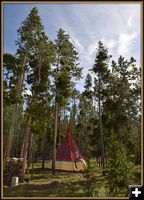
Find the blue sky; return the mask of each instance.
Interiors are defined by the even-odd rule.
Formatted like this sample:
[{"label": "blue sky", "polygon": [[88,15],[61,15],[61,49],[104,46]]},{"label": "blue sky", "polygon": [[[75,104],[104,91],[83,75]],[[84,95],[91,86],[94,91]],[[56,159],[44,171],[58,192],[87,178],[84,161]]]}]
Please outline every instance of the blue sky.
[{"label": "blue sky", "polygon": [[89,4],[91,3],[83,4],[41,4],[43,3],[35,4],[19,4],[5,3],[4,6],[4,52],[15,53],[16,50],[15,42],[17,38],[17,30],[20,26],[21,22],[25,20],[29,13],[31,9],[35,6],[38,8],[41,19],[45,29],[45,31],[50,40],[56,39],[57,31],[61,28],[65,30],[69,34],[71,41],[79,53],[79,61],[83,69],[83,79],[77,83],[77,88],[82,90],[84,82],[85,77],[88,71],[94,63],[96,49],[98,41],[102,39],[104,46],[108,48],[110,54],[113,55],[113,59],[117,60],[120,55],[124,56],[128,59],[132,56],[137,59],[137,64],[140,65],[140,33],[141,35],[140,26],[141,17],[140,14],[140,3],[131,4],[116,4],[112,3],[102,4]]}]

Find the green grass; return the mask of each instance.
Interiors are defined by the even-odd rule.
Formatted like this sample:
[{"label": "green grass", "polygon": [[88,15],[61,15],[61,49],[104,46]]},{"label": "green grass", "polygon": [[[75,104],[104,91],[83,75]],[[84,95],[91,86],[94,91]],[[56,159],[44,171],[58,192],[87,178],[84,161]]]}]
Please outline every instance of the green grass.
[{"label": "green grass", "polygon": [[34,197],[45,197],[50,196],[48,197],[61,196],[81,196],[81,188],[80,184],[83,178],[83,175],[79,173],[74,173],[60,172],[56,172],[56,174],[54,177],[49,170],[46,174],[45,172],[39,170],[39,174],[35,173],[33,177],[30,181],[29,183],[21,184],[15,187],[10,187],[4,190],[4,196],[14,196],[19,197],[17,196]]},{"label": "green grass", "polygon": [[[44,170],[41,169],[41,164],[36,162],[35,167],[34,173],[31,178],[29,183],[22,183],[17,186],[13,187],[4,188],[3,195],[5,197],[84,197],[84,190],[83,186],[84,178],[83,173],[79,173],[65,172],[56,171],[56,175],[52,175],[52,171],[47,168],[47,162]],[[95,174],[97,177],[97,181],[96,186],[97,196],[107,196],[107,182],[105,178],[106,177],[102,175],[102,171],[100,167],[96,166],[95,170]],[[139,180],[140,176],[140,169],[136,167],[136,172],[137,184],[139,183],[140,184]]]}]

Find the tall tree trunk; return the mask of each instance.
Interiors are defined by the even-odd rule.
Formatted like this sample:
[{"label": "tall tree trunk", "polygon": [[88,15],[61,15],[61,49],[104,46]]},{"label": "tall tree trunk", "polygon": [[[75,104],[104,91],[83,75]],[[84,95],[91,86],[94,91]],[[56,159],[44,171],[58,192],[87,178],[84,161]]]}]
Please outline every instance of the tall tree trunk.
[{"label": "tall tree trunk", "polygon": [[61,131],[61,113],[58,109],[58,121],[57,125],[58,123],[57,128],[58,126],[57,131],[57,145],[59,148],[60,144],[60,137],[61,133],[60,135]]},{"label": "tall tree trunk", "polygon": [[31,175],[32,177],[34,173],[34,169],[35,157],[35,150],[33,150],[32,157],[32,164]]},{"label": "tall tree trunk", "polygon": [[47,136],[46,138],[48,131],[47,123],[46,121],[44,134],[43,141],[43,146],[42,159],[42,168],[43,170],[45,166],[46,152],[46,140]]},{"label": "tall tree trunk", "polygon": [[31,163],[32,157],[32,147],[33,139],[33,135],[31,132],[30,139],[28,147],[28,154],[27,158],[28,156],[27,163],[27,169],[29,175],[29,168]]},{"label": "tall tree trunk", "polygon": [[[56,94],[55,101],[55,122],[54,133],[53,148],[53,153],[52,168],[52,174],[55,175],[55,170],[56,156],[56,150],[57,136],[58,123],[58,119],[59,105],[57,101],[57,96]],[[59,54],[58,52],[57,65],[56,71],[58,72],[59,65],[60,63],[58,62],[60,62],[59,58]],[[59,96],[59,90],[56,85],[56,90],[58,93]]]},{"label": "tall tree trunk", "polygon": [[87,119],[88,116],[86,114],[86,118],[85,131],[85,150],[84,154],[86,157],[88,150],[88,129],[87,131],[88,123],[88,117]]},{"label": "tall tree trunk", "polygon": [[25,131],[26,127],[26,124],[23,131],[23,140],[21,149],[20,158],[23,158],[24,153],[24,149],[26,137]]},{"label": "tall tree trunk", "polygon": [[[44,105],[45,111],[45,117],[46,115],[45,120],[45,128],[43,138],[43,144],[42,159],[42,169],[44,169],[45,162],[46,156],[46,145],[48,130],[48,121],[47,117],[48,113],[48,105],[47,107],[48,101],[48,94],[46,90],[45,92],[45,96],[46,104]],[[47,89],[48,87],[48,80],[47,82]],[[40,71],[39,73],[39,78],[40,76]]]},{"label": "tall tree trunk", "polygon": [[[99,120],[100,130],[100,134],[101,148],[101,160],[102,166],[104,169],[104,140],[103,133],[102,124],[101,109],[101,96],[100,91],[99,92],[98,104],[99,108]],[[100,79],[99,81],[99,90],[100,90]]]},{"label": "tall tree trunk", "polygon": [[52,168],[52,172],[54,176],[55,174],[55,170],[56,156],[56,148],[57,134],[57,129],[58,115],[58,109],[59,105],[58,107],[58,102],[56,102],[55,109],[55,123],[54,134],[53,149],[53,155]]},{"label": "tall tree trunk", "polygon": [[32,119],[32,117],[30,114],[28,117],[28,121],[27,126],[25,130],[25,142],[23,154],[23,159],[22,174],[22,179],[24,179],[26,166],[27,158],[28,148],[28,144],[30,132],[30,127]]},{"label": "tall tree trunk", "polygon": [[34,170],[35,154],[35,149],[36,137],[37,136],[33,135],[32,146],[32,155],[31,160],[32,164],[31,169],[31,176],[33,176]]},{"label": "tall tree trunk", "polygon": [[11,153],[13,138],[14,134],[15,120],[17,112],[18,106],[19,105],[15,104],[14,105],[11,118],[11,123],[9,132],[7,144],[4,157],[4,160],[11,157],[11,155],[12,151]]},{"label": "tall tree trunk", "polygon": [[[5,159],[13,156],[13,152],[11,150],[13,146],[12,147],[13,143],[12,145],[14,134],[14,130],[18,129],[19,125],[19,121],[18,119],[20,114],[19,110],[20,112],[20,105],[18,104],[14,104],[12,114],[11,120],[11,124],[9,132],[8,140],[5,152],[4,159],[5,161]],[[17,125],[16,123],[17,121]]]},{"label": "tall tree trunk", "polygon": [[62,135],[66,135],[65,134],[68,128],[68,122],[66,116],[66,109],[64,107],[63,114],[63,122],[62,131]]},{"label": "tall tree trunk", "polygon": [[16,119],[17,123],[16,130],[18,130],[16,137],[16,157],[20,156],[19,155],[19,145],[20,137],[20,133],[19,129],[21,126],[21,122],[20,118],[21,112],[20,105],[18,106],[17,117],[17,121]]},{"label": "tall tree trunk", "polygon": [[[4,160],[10,157],[11,157],[12,150],[12,146],[14,134],[14,130],[16,121],[16,115],[18,108],[18,103],[16,103],[13,108],[13,111],[11,120],[11,124],[10,128],[9,133],[7,144],[6,151],[5,150]],[[25,70],[24,69],[26,64],[26,60],[27,56],[25,54],[24,60],[22,66],[21,72],[18,79],[19,79],[19,81],[16,88],[16,94],[17,98],[19,98],[22,92],[23,83],[25,74]]]}]

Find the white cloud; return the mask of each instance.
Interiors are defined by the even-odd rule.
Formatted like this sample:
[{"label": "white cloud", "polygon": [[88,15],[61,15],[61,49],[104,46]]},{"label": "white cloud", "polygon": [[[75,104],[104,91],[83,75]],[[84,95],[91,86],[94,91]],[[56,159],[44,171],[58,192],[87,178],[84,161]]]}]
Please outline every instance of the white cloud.
[{"label": "white cloud", "polygon": [[131,34],[127,33],[121,33],[119,36],[118,52],[118,54],[124,55],[128,55],[129,52],[131,48],[135,38],[136,38],[137,35],[135,31],[134,33]]},{"label": "white cloud", "polygon": [[60,24],[62,24],[62,26],[66,34],[68,34],[70,36],[69,40],[74,46],[79,51],[83,51],[84,47],[83,46],[80,42],[78,38],[76,37],[75,32],[72,28],[65,20],[61,14],[59,18],[60,19],[58,19]]},{"label": "white cloud", "polygon": [[128,20],[128,25],[131,29],[132,26],[133,20],[133,15],[131,15]]},{"label": "white cloud", "polygon": [[88,52],[81,52],[83,53],[79,54],[80,59],[83,61],[83,64],[86,60],[86,63],[90,63],[91,61],[91,57],[86,53]]},{"label": "white cloud", "polygon": [[83,47],[80,42],[74,35],[75,34],[71,35],[70,40],[70,41],[73,45],[81,50],[83,50]]},{"label": "white cloud", "polygon": [[87,51],[88,55],[91,55],[96,52],[96,48],[98,47],[98,41],[96,41],[92,43],[88,46]]},{"label": "white cloud", "polygon": [[[110,54],[117,58],[120,54],[124,55],[130,53],[134,43],[136,35],[138,35],[139,31],[140,10],[140,6],[138,3],[137,5],[131,4],[127,5],[123,4],[110,4],[112,5],[104,4],[88,4],[78,5],[74,4],[70,6],[66,5],[62,8],[58,10],[53,7],[53,11],[57,20],[55,25],[60,25],[58,26],[62,28],[68,33],[70,37],[70,41],[72,42],[79,54],[80,61],[81,65],[90,66],[94,62],[94,58],[98,42],[100,40],[103,42],[105,47],[108,48],[109,54]],[[64,13],[69,11],[69,17],[67,18]]]},{"label": "white cloud", "polygon": [[106,44],[107,48],[109,49],[113,49],[116,45],[116,41],[112,39],[110,39]]}]

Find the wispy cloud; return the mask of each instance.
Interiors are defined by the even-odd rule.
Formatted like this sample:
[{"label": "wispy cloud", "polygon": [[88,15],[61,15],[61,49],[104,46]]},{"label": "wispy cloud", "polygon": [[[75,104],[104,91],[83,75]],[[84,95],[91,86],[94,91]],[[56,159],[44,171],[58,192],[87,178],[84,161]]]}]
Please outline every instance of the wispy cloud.
[{"label": "wispy cloud", "polygon": [[[34,4],[38,9],[44,26],[48,37],[52,40],[56,39],[56,32],[61,28],[65,30],[70,36],[70,40],[73,44],[78,52],[80,60],[79,59],[80,65],[84,67],[83,74],[84,79],[89,69],[94,62],[95,58],[97,45],[99,40],[103,41],[105,47],[108,48],[109,54],[113,54],[113,58],[117,59],[120,55],[120,54],[127,57],[127,59],[132,56],[139,60],[140,48],[140,3],[134,4],[130,3],[126,4],[94,4],[88,3],[90,4]],[[17,27],[21,18],[25,19],[25,13],[29,12],[33,6],[32,4],[22,4],[17,7],[17,4],[12,6],[11,7],[9,3],[9,9],[5,10],[5,15],[4,19],[5,31],[6,34],[4,43],[5,47],[5,51],[8,51],[14,43],[16,36],[16,29],[11,31],[12,27]],[[13,34],[9,35],[12,31]],[[13,26],[9,25],[13,24]]]},{"label": "wispy cloud", "polygon": [[107,48],[112,49],[116,47],[116,41],[112,39],[110,39],[107,43],[107,45],[106,43]]},{"label": "wispy cloud", "polygon": [[134,40],[135,39],[137,35],[135,31],[134,33],[128,34],[130,33],[121,33],[119,36],[118,51],[119,54],[124,55],[128,55],[128,54],[132,47]]},{"label": "wispy cloud", "polygon": [[80,50],[83,51],[84,49],[84,48],[78,39],[73,35],[72,35],[70,39],[70,42],[76,47]]},{"label": "wispy cloud", "polygon": [[96,48],[98,47],[98,41],[94,41],[93,43],[88,46],[87,51],[87,52],[89,56],[96,52]]},{"label": "wispy cloud", "polygon": [[128,26],[131,28],[133,24],[132,25],[133,21],[133,16],[131,15],[128,20]]}]

